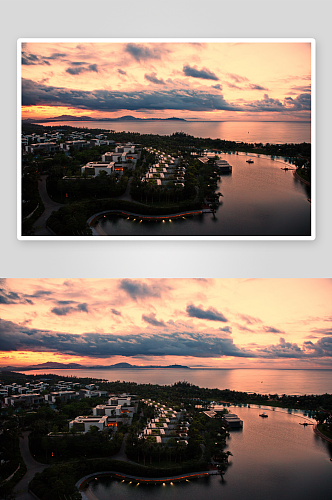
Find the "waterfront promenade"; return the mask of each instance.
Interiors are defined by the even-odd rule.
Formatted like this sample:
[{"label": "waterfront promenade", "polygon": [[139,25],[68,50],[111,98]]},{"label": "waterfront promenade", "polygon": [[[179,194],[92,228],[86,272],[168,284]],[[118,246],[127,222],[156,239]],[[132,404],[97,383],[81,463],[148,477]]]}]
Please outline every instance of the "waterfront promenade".
[{"label": "waterfront promenade", "polygon": [[100,218],[104,216],[106,217],[106,214],[115,214],[121,216],[126,217],[133,220],[144,221],[164,221],[168,219],[176,219],[189,217],[206,213],[211,213],[211,209],[203,208],[199,210],[197,210],[180,212],[171,214],[163,215],[144,215],[127,211],[119,210],[109,210],[98,213],[89,218],[87,222],[90,227],[94,230],[94,235],[107,236],[106,232],[101,228],[96,226]]}]

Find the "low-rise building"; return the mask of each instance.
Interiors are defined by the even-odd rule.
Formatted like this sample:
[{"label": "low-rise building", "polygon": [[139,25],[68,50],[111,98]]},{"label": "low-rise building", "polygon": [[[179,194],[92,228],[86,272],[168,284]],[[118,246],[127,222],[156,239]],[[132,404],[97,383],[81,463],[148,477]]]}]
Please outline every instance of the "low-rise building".
[{"label": "low-rise building", "polygon": [[52,404],[56,403],[58,399],[62,402],[66,402],[70,400],[79,400],[80,398],[80,394],[74,391],[60,391],[58,392],[53,392],[44,396],[47,403]]},{"label": "low-rise building", "polygon": [[108,427],[108,417],[106,416],[97,417],[85,416],[77,416],[73,421],[69,422],[69,429],[73,428],[77,430],[83,430],[84,433],[88,432],[92,427],[97,427],[101,431]]},{"label": "low-rise building", "polygon": [[115,169],[114,167],[115,163],[113,161],[108,163],[104,163],[88,162],[85,166],[81,167],[81,172],[82,174],[86,173],[95,177],[99,174],[100,171],[104,171],[108,174],[110,174],[114,173]]},{"label": "low-rise building", "polygon": [[40,404],[44,402],[44,396],[43,396],[39,394],[22,394],[20,395],[15,395],[8,397],[5,398],[5,404],[14,406],[16,404],[20,405],[25,406],[36,404]]}]

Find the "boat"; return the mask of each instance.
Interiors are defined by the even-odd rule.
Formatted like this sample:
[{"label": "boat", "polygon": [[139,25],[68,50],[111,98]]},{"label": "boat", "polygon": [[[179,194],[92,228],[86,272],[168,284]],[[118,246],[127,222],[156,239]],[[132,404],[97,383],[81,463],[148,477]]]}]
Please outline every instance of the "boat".
[{"label": "boat", "polygon": [[250,163],[254,163],[255,162],[251,159],[247,160],[246,161],[246,162],[252,164]]},{"label": "boat", "polygon": [[261,417],[266,418],[269,416],[264,412],[258,415]]}]

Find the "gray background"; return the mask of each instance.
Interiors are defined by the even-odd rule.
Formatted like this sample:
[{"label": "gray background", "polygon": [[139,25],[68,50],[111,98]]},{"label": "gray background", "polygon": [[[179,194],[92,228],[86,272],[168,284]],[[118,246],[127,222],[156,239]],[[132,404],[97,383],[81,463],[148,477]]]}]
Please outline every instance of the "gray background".
[{"label": "gray background", "polygon": [[[196,277],[326,277],[332,276],[331,195],[332,170],[331,161],[331,34],[330,30],[331,2],[323,0],[235,1],[155,0],[134,1],[74,0],[12,0],[1,2],[3,20],[1,34],[1,92],[2,98],[0,202],[1,228],[0,275],[6,277]],[[116,241],[18,241],[16,235],[17,206],[16,113],[16,39],[26,37],[85,37],[103,38],[122,37],[220,37],[257,37],[316,38],[317,52],[316,76],[317,80],[317,206],[316,241],[140,241],[136,242]]]}]

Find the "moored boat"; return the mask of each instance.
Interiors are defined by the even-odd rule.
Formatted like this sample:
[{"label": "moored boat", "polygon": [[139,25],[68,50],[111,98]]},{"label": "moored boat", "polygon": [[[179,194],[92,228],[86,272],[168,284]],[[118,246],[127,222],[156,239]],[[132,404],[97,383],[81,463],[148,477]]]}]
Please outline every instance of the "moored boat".
[{"label": "moored boat", "polygon": [[266,418],[269,416],[264,412],[258,415],[261,417]]}]

